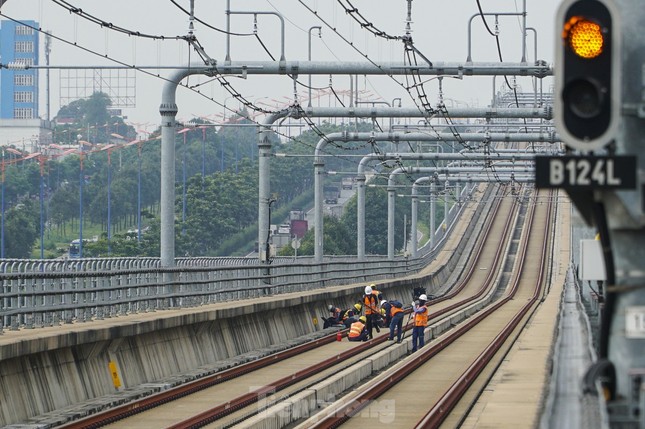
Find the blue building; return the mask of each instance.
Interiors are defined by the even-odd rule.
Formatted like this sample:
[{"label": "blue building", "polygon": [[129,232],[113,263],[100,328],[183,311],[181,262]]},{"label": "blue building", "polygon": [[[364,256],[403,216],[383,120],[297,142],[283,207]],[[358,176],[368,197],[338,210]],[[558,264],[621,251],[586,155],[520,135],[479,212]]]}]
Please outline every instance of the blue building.
[{"label": "blue building", "polygon": [[24,67],[38,65],[39,53],[39,33],[33,28],[38,28],[38,22],[25,20],[23,24],[3,19],[0,23],[0,62],[9,68],[0,68],[0,119],[35,119],[39,117],[38,104],[38,70]]},{"label": "blue building", "polygon": [[3,66],[0,70],[0,146],[11,146],[27,152],[33,152],[52,142],[51,122],[39,119],[39,92],[38,69],[29,67],[39,65],[39,42],[38,23],[34,21],[26,21],[19,23],[3,19],[0,23],[0,62]]}]

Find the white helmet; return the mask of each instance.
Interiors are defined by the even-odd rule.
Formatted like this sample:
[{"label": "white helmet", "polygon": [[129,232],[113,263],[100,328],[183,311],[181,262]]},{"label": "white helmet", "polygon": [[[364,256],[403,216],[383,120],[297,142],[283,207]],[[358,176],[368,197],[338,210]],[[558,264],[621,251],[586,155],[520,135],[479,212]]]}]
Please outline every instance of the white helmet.
[{"label": "white helmet", "polygon": [[328,307],[328,309],[330,312],[334,310],[333,304],[332,306],[331,303]]},{"label": "white helmet", "polygon": [[388,302],[386,300],[382,300],[380,303],[381,306],[385,304],[386,303]]},{"label": "white helmet", "polygon": [[427,296],[424,294],[422,294],[419,296],[419,300],[426,301],[427,301]]},{"label": "white helmet", "polygon": [[366,286],[364,292],[367,296],[368,295],[372,294],[372,290],[371,286]]}]

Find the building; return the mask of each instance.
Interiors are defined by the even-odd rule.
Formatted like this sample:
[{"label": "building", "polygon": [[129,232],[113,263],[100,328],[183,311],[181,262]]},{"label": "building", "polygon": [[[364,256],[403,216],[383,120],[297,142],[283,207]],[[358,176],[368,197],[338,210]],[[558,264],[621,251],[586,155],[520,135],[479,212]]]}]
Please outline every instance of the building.
[{"label": "building", "polygon": [[24,21],[20,23],[4,19],[0,23],[0,62],[3,66],[0,70],[0,127],[1,131],[0,146],[11,146],[33,152],[37,147],[51,143],[51,126],[49,122],[39,119],[39,88],[38,69],[31,67],[39,65],[39,40],[38,23],[34,21]]}]

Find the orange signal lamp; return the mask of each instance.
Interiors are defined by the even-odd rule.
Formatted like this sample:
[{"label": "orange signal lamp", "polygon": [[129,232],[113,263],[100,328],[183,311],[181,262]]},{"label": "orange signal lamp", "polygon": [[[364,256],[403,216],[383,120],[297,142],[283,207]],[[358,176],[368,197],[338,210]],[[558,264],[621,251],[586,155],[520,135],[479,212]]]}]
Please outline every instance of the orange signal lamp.
[{"label": "orange signal lamp", "polygon": [[604,46],[604,36],[600,25],[590,20],[580,16],[573,16],[565,23],[562,36],[575,54],[582,58],[589,59],[595,58],[602,54]]}]

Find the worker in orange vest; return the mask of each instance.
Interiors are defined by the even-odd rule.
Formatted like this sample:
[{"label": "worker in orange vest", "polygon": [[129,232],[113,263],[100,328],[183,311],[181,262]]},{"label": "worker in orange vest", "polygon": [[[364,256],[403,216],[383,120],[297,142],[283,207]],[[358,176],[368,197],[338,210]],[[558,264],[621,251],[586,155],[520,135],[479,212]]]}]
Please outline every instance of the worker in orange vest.
[{"label": "worker in orange vest", "polygon": [[366,316],[360,316],[358,321],[353,323],[350,328],[348,335],[349,341],[368,341],[368,332],[365,325],[367,321]]},{"label": "worker in orange vest", "polygon": [[402,307],[403,307],[400,301],[394,300],[388,302],[389,306],[390,319],[389,330],[390,328],[389,341],[394,339],[395,328],[397,332],[397,342],[401,344],[402,338],[402,334],[403,330],[402,327],[404,315],[405,313]]},{"label": "worker in orange vest", "polygon": [[367,329],[369,338],[373,339],[373,329],[375,326],[377,333],[381,331],[378,325],[378,321],[381,317],[379,297],[381,294],[372,287],[375,285],[365,286],[363,298],[362,297],[364,311],[367,321]]},{"label": "worker in orange vest", "polygon": [[419,348],[423,347],[425,343],[424,330],[427,324],[429,311],[426,304],[427,300],[427,296],[425,294],[421,294],[418,299],[418,300],[413,303],[414,325],[412,335],[412,353],[416,352],[418,347]]}]

